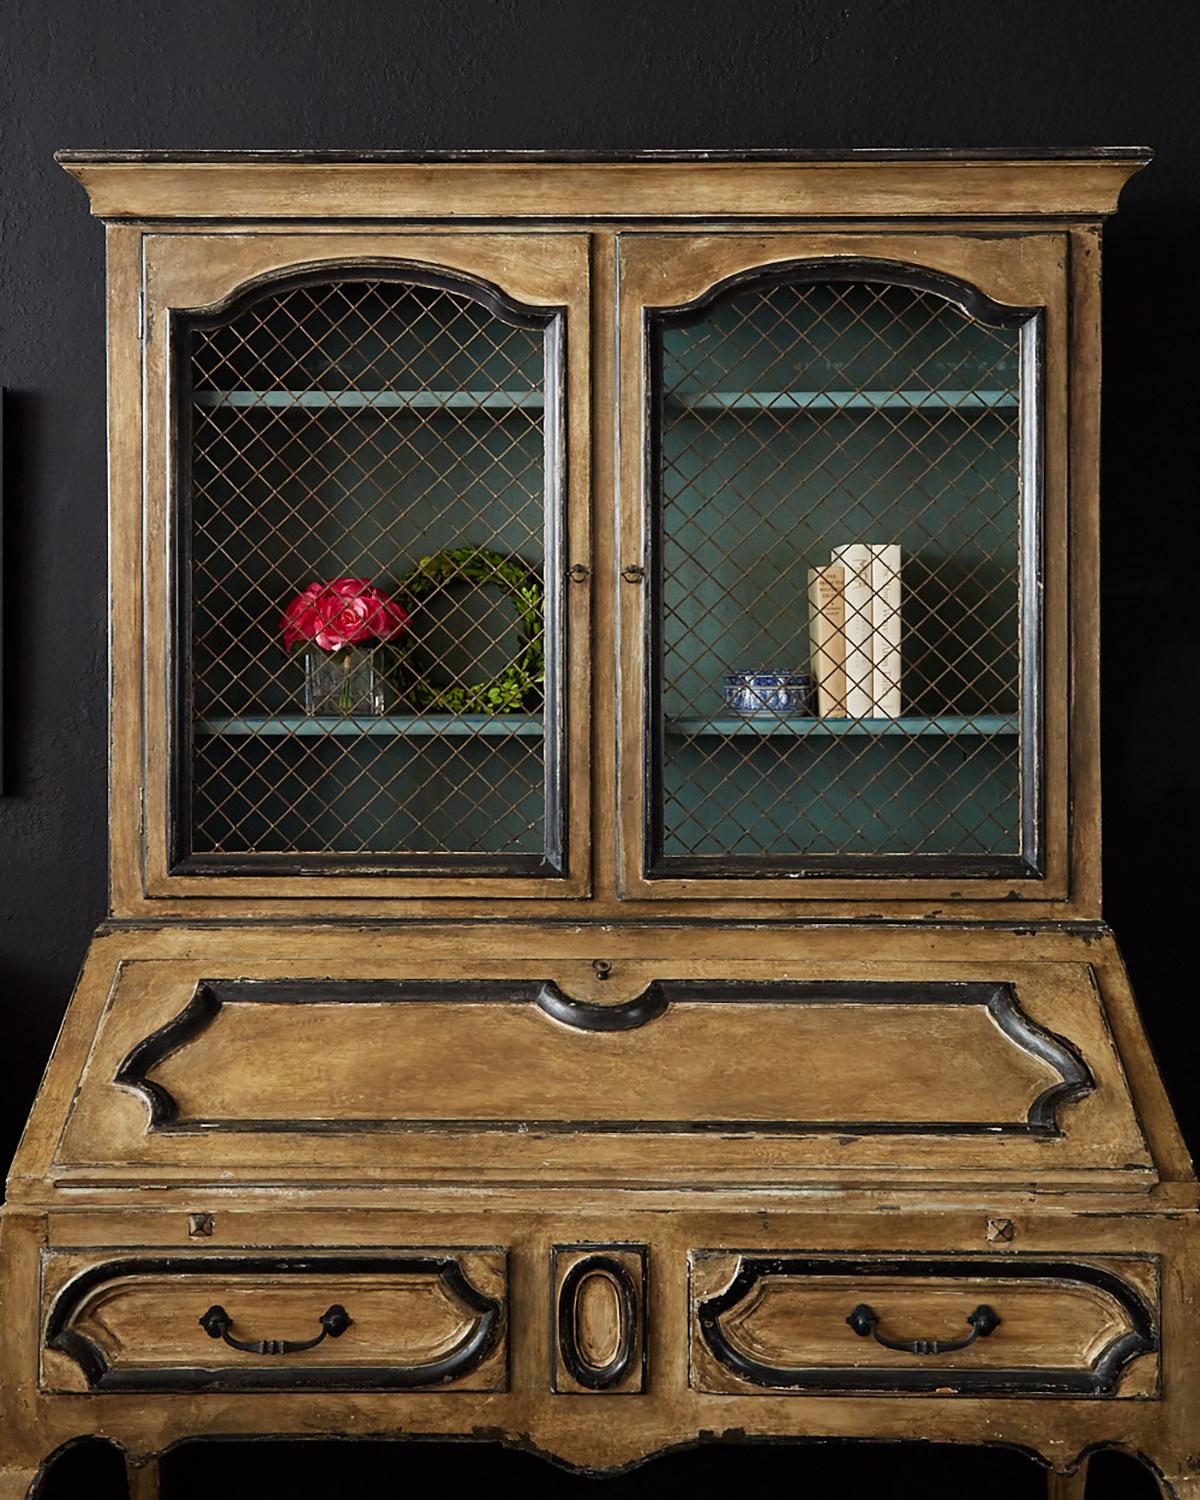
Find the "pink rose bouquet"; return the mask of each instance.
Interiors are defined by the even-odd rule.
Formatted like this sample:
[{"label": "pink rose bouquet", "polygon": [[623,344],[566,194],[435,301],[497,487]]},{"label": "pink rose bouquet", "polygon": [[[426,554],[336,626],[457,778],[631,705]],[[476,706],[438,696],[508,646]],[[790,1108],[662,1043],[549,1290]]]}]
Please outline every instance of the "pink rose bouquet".
[{"label": "pink rose bouquet", "polygon": [[392,640],[408,627],[409,615],[395,600],[365,579],[343,577],[327,583],[312,582],[286,606],[281,622],[285,648],[315,646],[332,654],[346,647]]}]

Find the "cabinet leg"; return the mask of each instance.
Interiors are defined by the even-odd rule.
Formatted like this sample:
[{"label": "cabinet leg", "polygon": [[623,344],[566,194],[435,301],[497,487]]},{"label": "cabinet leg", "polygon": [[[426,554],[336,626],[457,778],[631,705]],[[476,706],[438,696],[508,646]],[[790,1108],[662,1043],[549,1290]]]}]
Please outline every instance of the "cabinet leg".
[{"label": "cabinet leg", "polygon": [[140,1462],[128,1460],[126,1466],[130,1500],[160,1500],[160,1467],[158,1458],[151,1458]]},{"label": "cabinet leg", "polygon": [[1047,1475],[1047,1500],[1084,1500],[1086,1490],[1089,1461],[1086,1457],[1079,1461],[1073,1471],[1066,1474],[1052,1469]]},{"label": "cabinet leg", "polygon": [[30,1495],[32,1487],[39,1476],[39,1470],[35,1468],[22,1468],[2,1467],[0,1471],[0,1500],[25,1500]]}]

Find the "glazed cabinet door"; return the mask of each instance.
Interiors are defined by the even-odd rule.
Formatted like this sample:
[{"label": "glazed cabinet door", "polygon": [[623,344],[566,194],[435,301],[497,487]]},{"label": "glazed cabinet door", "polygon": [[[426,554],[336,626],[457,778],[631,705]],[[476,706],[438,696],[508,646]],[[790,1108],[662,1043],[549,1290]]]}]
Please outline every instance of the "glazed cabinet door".
[{"label": "glazed cabinet door", "polygon": [[621,580],[618,586],[622,670],[622,889],[631,896],[929,901],[1066,895],[1066,235],[873,234],[620,235]]},{"label": "glazed cabinet door", "polygon": [[586,883],[589,534],[587,403],[587,242],[573,234],[337,232],[149,235],[144,252],[145,478],[145,893],[154,897],[578,896]]}]

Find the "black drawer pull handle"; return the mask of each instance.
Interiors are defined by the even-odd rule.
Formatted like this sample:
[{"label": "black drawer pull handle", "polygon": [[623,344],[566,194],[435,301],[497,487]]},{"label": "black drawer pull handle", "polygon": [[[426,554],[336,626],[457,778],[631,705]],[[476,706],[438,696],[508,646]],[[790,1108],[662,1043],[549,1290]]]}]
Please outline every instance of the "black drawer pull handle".
[{"label": "black drawer pull handle", "polygon": [[198,1321],[212,1339],[224,1339],[227,1345],[240,1351],[262,1355],[285,1355],[310,1349],[320,1344],[327,1337],[338,1338],[351,1326],[353,1321],[342,1305],[334,1304],[320,1318],[321,1332],[312,1339],[299,1341],[277,1340],[240,1340],[230,1335],[233,1321],[223,1307],[214,1304]]},{"label": "black drawer pull handle", "polygon": [[846,1320],[855,1333],[863,1337],[873,1337],[878,1344],[891,1350],[918,1355],[939,1355],[964,1349],[974,1343],[976,1339],[989,1337],[1002,1321],[992,1307],[982,1303],[966,1319],[972,1331],[968,1337],[957,1340],[937,1340],[917,1339],[907,1342],[890,1339],[878,1331],[879,1318],[870,1306],[864,1303],[856,1306]]}]

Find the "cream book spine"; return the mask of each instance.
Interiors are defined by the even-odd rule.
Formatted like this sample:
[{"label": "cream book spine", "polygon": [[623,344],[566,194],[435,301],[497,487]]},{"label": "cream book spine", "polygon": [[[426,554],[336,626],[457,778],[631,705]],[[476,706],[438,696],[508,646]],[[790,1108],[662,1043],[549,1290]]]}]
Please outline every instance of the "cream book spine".
[{"label": "cream book spine", "polygon": [[898,544],[872,545],[872,715],[878,718],[899,718],[902,713],[902,655],[901,624],[902,610],[901,549]]},{"label": "cream book spine", "polygon": [[841,565],[832,565],[809,569],[809,611],[811,670],[816,683],[818,714],[823,717],[842,717],[846,716],[845,631],[845,570]]},{"label": "cream book spine", "polygon": [[873,705],[873,669],[872,550],[868,544],[854,543],[833,549],[833,561],[845,569],[844,605],[846,650],[845,659],[846,689],[846,714],[850,717],[871,717]]}]

